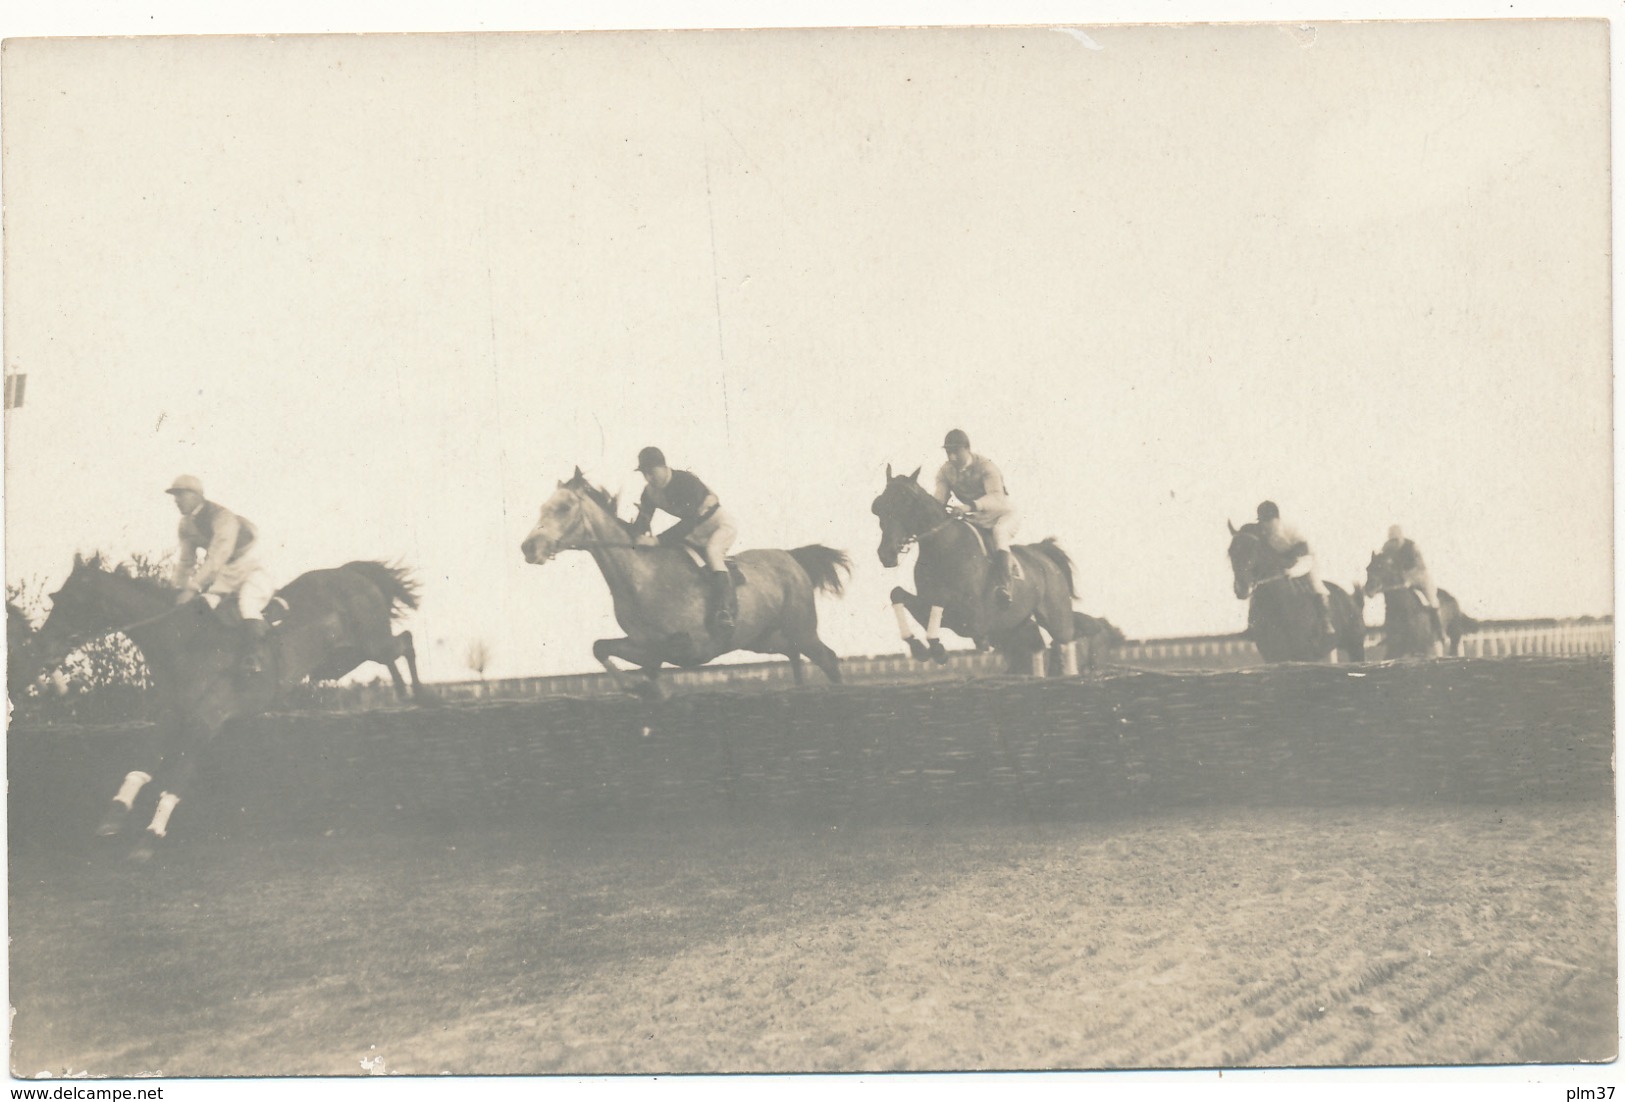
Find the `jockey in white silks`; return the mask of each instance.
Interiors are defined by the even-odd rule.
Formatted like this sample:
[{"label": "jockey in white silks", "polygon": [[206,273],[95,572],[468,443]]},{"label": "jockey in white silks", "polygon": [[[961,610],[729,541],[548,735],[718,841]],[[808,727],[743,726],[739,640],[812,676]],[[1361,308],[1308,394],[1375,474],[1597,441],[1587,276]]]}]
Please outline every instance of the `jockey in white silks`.
[{"label": "jockey in white silks", "polygon": [[1433,618],[1441,641],[1445,636],[1444,625],[1436,588],[1419,548],[1413,541],[1405,537],[1399,524],[1388,529],[1388,538],[1380,551],[1400,572],[1403,584],[1419,593]]},{"label": "jockey in white silks", "polygon": [[1307,578],[1318,605],[1324,631],[1330,635],[1337,633],[1330,613],[1329,592],[1318,574],[1316,561],[1307,541],[1292,527],[1281,520],[1278,506],[1272,501],[1264,501],[1257,508],[1257,519],[1261,531],[1271,549],[1289,561],[1285,573],[1288,578]]},{"label": "jockey in white silks", "polygon": [[[972,453],[968,436],[963,430],[953,429],[946,434],[943,447],[948,457],[937,473],[934,495],[955,516],[966,520],[987,535],[994,548],[993,559],[996,598],[1001,605],[1010,605],[1013,567],[1012,543],[1019,526],[1019,516],[1010,497],[1002,474],[990,458]],[[933,605],[928,616],[927,641],[934,648],[939,648],[943,608]],[[913,635],[903,605],[894,607],[904,639]]]},{"label": "jockey in white silks", "polygon": [[[177,604],[186,604],[204,593],[213,598],[211,605],[235,596],[243,626],[241,671],[251,675],[261,673],[263,644],[269,629],[263,613],[276,591],[270,576],[257,556],[257,530],[251,522],[220,505],[206,499],[201,481],[192,475],[180,475],[167,490],[180,513],[178,556],[172,580],[177,590]],[[137,770],[128,774],[114,800],[130,811],[141,788],[153,778],[148,774]],[[179,798],[175,793],[162,792],[149,830],[161,838],[166,834],[167,823]],[[105,835],[117,832],[117,823],[106,822],[99,832]]]}]

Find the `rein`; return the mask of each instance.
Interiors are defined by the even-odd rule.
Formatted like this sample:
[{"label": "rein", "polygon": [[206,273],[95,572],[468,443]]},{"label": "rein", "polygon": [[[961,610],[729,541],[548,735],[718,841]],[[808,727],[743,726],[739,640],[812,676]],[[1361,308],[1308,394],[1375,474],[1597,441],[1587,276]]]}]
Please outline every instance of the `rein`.
[{"label": "rein", "polygon": [[184,604],[177,604],[156,614],[121,625],[89,632],[79,633],[68,636],[62,644],[66,649],[63,654],[68,654],[89,642],[114,634],[125,633],[160,621],[190,605],[191,601]]},{"label": "rein", "polygon": [[960,521],[970,526],[970,521],[964,517],[956,516],[952,513],[945,510],[943,518],[934,526],[922,532],[911,534],[904,539],[897,549],[899,553],[907,549],[919,541],[932,536],[941,531],[956,521]]}]

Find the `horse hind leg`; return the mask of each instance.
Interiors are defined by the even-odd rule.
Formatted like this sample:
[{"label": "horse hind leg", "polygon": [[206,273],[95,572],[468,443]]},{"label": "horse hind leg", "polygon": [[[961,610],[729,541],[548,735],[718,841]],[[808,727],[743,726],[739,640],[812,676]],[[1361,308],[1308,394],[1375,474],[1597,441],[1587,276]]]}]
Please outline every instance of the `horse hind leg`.
[{"label": "horse hind leg", "polygon": [[842,684],[842,679],[839,666],[839,659],[835,652],[815,636],[802,650],[807,656],[825,675],[831,684]]}]

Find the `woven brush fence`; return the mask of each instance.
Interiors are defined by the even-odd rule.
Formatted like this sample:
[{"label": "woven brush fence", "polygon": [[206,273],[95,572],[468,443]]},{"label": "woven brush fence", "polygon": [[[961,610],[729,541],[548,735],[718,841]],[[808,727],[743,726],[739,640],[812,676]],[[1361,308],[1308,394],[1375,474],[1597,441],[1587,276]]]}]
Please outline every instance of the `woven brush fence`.
[{"label": "woven brush fence", "polygon": [[[1310,665],[1207,673],[1125,673],[1087,679],[1000,679],[912,686],[824,687],[757,693],[700,692],[655,707],[627,698],[568,699],[348,714],[283,714],[237,724],[207,749],[197,783],[176,814],[174,829],[195,838],[502,829],[659,829],[679,823],[863,824],[1076,819],[1219,806],[1422,805],[1550,800],[1612,802],[1612,662],[1606,659],[1508,658],[1344,667]],[[89,833],[124,772],[147,762],[138,752],[153,730],[13,729],[8,747],[12,847],[75,845]]]}]

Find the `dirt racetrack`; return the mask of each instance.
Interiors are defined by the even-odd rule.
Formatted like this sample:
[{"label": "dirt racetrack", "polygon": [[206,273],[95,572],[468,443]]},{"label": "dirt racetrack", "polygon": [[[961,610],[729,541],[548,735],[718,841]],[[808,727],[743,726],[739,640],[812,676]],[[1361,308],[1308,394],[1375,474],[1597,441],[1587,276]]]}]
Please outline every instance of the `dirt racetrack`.
[{"label": "dirt racetrack", "polygon": [[1575,659],[1515,659],[910,687],[697,695],[677,703],[646,738],[640,705],[614,700],[340,716],[268,716],[209,749],[211,767],[159,862],[142,868],[90,845],[100,806],[139,750],[139,731],[46,728],[8,732],[12,1067],[16,1075],[558,1074],[1566,1063],[1613,1059],[1618,1041],[1612,663]]},{"label": "dirt racetrack", "polygon": [[428,1074],[1156,1067],[1570,1062],[1611,1058],[1617,1037],[1612,814],[1596,805],[1434,810],[1208,811],[1108,823],[864,831],[695,830],[661,836],[308,839],[253,846],[183,848],[150,874],[80,857],[68,868],[42,858],[13,869],[11,900],[14,1074],[357,1075],[365,1069]]}]

